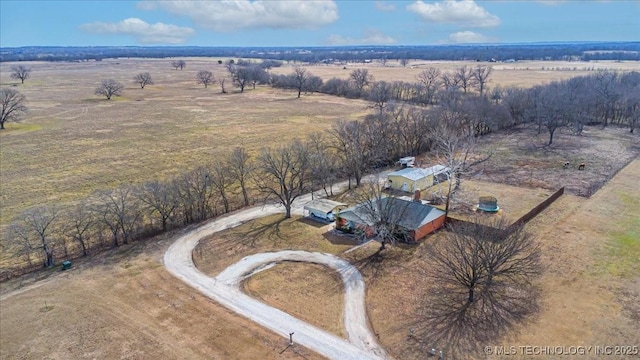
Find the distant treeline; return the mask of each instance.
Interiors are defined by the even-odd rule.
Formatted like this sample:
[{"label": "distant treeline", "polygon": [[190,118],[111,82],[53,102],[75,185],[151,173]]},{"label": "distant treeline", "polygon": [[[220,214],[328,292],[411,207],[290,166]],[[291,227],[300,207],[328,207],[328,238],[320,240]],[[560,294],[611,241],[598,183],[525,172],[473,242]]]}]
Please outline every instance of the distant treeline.
[{"label": "distant treeline", "polygon": [[350,46],[328,47],[210,47],[152,46],[148,47],[130,46],[124,47],[102,46],[80,47],[47,47],[37,46],[0,49],[0,62],[13,61],[73,61],[100,60],[108,58],[124,58],[213,57],[269,59],[315,63],[330,62],[363,62],[367,60],[390,59],[451,60],[504,61],[517,60],[562,60],[581,61],[604,60],[640,60],[640,42],[583,42],[581,43],[553,43],[466,45],[398,46]]}]

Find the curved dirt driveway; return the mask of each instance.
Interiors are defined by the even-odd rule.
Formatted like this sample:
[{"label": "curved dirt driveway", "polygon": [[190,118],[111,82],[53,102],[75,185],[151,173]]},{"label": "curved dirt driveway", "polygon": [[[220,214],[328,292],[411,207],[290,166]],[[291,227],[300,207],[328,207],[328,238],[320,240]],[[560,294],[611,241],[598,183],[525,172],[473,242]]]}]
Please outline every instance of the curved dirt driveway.
[{"label": "curved dirt driveway", "polygon": [[[294,342],[307,347],[328,358],[341,360],[386,359],[386,353],[377,342],[369,329],[366,315],[364,297],[364,283],[358,270],[347,262],[333,255],[300,251],[284,251],[273,253],[262,253],[246,257],[237,263],[230,266],[213,279],[198,270],[192,260],[192,251],[202,237],[236,226],[246,221],[283,211],[283,207],[272,205],[262,207],[255,207],[227,216],[216,219],[178,238],[165,253],[164,264],[170,273],[224,306],[287,338],[290,332],[295,332]],[[240,282],[244,279],[276,262],[285,260],[312,262],[325,265],[338,271],[345,285],[345,300],[344,321],[349,341],[320,329],[244,294],[239,287]],[[307,202],[303,196],[297,204]],[[293,209],[300,211],[299,205]]]}]

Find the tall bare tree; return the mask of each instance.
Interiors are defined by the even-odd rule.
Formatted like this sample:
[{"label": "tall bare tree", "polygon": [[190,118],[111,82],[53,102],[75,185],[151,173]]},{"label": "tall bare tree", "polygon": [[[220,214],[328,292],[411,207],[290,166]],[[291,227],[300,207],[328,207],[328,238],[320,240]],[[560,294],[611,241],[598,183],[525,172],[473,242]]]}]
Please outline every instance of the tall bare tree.
[{"label": "tall bare tree", "polygon": [[350,74],[350,79],[354,86],[360,93],[363,92],[364,88],[370,84],[374,79],[367,69],[354,69]]},{"label": "tall bare tree", "polygon": [[337,178],[338,162],[337,156],[331,147],[328,140],[326,138],[322,133],[313,133],[309,136],[310,156],[312,179],[312,188],[314,189],[319,185],[324,191],[326,196],[330,196],[333,195],[333,185]]},{"label": "tall bare tree", "polygon": [[492,67],[490,66],[479,65],[472,69],[472,75],[474,82],[478,89],[480,96],[483,96],[484,92],[490,76],[492,72]]},{"label": "tall bare tree", "polygon": [[228,213],[230,210],[229,194],[230,188],[234,182],[234,178],[229,170],[228,163],[222,160],[216,160],[212,165],[210,172],[211,184],[220,197],[223,203],[224,213]]},{"label": "tall bare tree", "polygon": [[460,87],[466,94],[475,84],[474,69],[466,65],[458,68],[457,69],[454,76],[457,80]]},{"label": "tall bare tree", "polygon": [[11,78],[13,79],[17,79],[21,80],[21,83],[24,84],[24,81],[30,78],[32,69],[22,65],[16,65],[18,66],[13,66],[11,69]]},{"label": "tall bare tree", "polygon": [[174,216],[179,205],[179,199],[176,188],[173,184],[154,180],[155,181],[148,182],[142,185],[137,192],[138,199],[149,209],[151,214],[157,214],[160,218],[162,231],[167,231],[169,223]]},{"label": "tall bare tree", "polygon": [[152,85],[154,84],[150,74],[147,72],[143,72],[145,73],[140,73],[135,76],[134,81],[140,85],[140,86],[142,90],[147,85]]},{"label": "tall bare tree", "polygon": [[17,221],[12,224],[11,229],[14,236],[21,241],[22,250],[28,253],[35,252],[41,252],[43,260],[44,267],[50,267],[55,264],[54,255],[54,251],[56,244],[56,240],[53,235],[55,223],[60,213],[59,209],[54,206],[41,206],[26,211],[22,213]]},{"label": "tall bare tree", "polygon": [[368,133],[368,129],[363,122],[357,121],[349,121],[339,120],[334,123],[330,132],[334,140],[334,147],[341,159],[342,166],[348,176],[350,181],[352,176],[355,178],[356,186],[360,186],[364,171],[371,165],[376,154],[376,150],[371,142],[371,138]]},{"label": "tall bare tree", "polygon": [[443,349],[447,358],[468,358],[482,345],[493,343],[511,327],[537,311],[538,292],[534,282],[542,270],[539,258],[539,249],[532,236],[520,228],[509,228],[503,220],[483,221],[477,218],[474,224],[457,225],[446,232],[446,237],[427,250],[431,266],[425,270],[425,277],[429,279],[423,305],[416,319],[417,331],[430,348]]},{"label": "tall bare tree", "polygon": [[112,96],[120,96],[124,87],[124,85],[112,79],[103,80],[99,86],[95,90],[95,94],[105,96],[109,101]]},{"label": "tall bare tree", "polygon": [[[374,256],[379,256],[388,244],[394,244],[398,242],[408,242],[409,230],[402,226],[403,220],[407,216],[411,202],[390,196],[384,193],[384,181],[380,176],[376,176],[373,180],[365,182],[360,190],[356,195],[356,202],[359,204],[356,210],[363,221],[368,224],[368,231],[373,233],[380,243],[380,247]],[[367,236],[363,231],[361,236]]]},{"label": "tall bare tree", "polygon": [[90,245],[90,242],[96,230],[96,226],[98,220],[94,211],[90,208],[86,202],[82,202],[75,205],[68,211],[66,211],[64,218],[64,234],[70,238],[81,247],[82,253],[83,256],[87,256]]},{"label": "tall bare tree", "polygon": [[426,100],[427,104],[433,104],[436,92],[437,92],[440,82],[441,71],[437,68],[433,67],[429,67],[421,72],[417,77],[418,81],[424,86],[426,93]]},{"label": "tall bare tree", "polygon": [[456,190],[460,188],[463,175],[470,175],[473,168],[481,163],[485,162],[492,156],[492,152],[485,154],[476,154],[477,146],[477,137],[473,129],[461,129],[458,117],[456,113],[450,110],[442,109],[436,114],[438,126],[434,129],[433,138],[439,163],[448,168],[449,177],[448,186],[448,194],[446,199],[445,212],[448,215],[453,197]]},{"label": "tall bare tree", "polygon": [[389,104],[392,95],[391,90],[391,86],[387,82],[383,81],[379,81],[374,83],[369,92],[368,99],[373,104],[370,107],[377,110],[379,115],[382,115],[385,109]]},{"label": "tall bare tree", "polygon": [[27,111],[26,102],[26,97],[13,89],[0,89],[0,103],[1,107],[0,118],[0,130],[5,129],[5,123],[19,120],[19,116]]},{"label": "tall bare tree", "polygon": [[197,73],[196,78],[198,84],[202,84],[207,89],[208,85],[212,84],[216,81],[215,80],[213,73],[209,71],[205,70],[202,70]]},{"label": "tall bare tree", "polygon": [[244,147],[236,147],[227,160],[227,168],[235,181],[239,184],[242,194],[245,206],[249,206],[248,186],[248,182],[250,179],[254,169],[254,165],[251,160],[251,157]]},{"label": "tall bare tree", "polygon": [[293,78],[295,85],[296,89],[298,90],[298,94],[297,97],[300,98],[301,94],[301,92],[305,89],[306,85],[307,81],[308,82],[311,75],[308,73],[306,69],[298,66],[294,69]]},{"label": "tall bare tree", "polygon": [[128,244],[133,238],[137,229],[140,225],[140,220],[142,215],[141,206],[133,188],[129,186],[124,186],[103,192],[98,195],[99,201],[98,208],[101,219],[106,226],[110,229],[113,237],[113,245],[116,247],[120,245],[119,240],[120,238],[124,244]]},{"label": "tall bare tree", "polygon": [[273,149],[266,149],[262,151],[258,158],[258,167],[259,171],[255,173],[254,178],[259,190],[265,195],[265,201],[275,198],[285,207],[285,218],[291,218],[291,209],[294,201],[309,190],[311,176],[310,171],[309,151],[306,143],[297,140],[287,145]]},{"label": "tall bare tree", "polygon": [[404,67],[405,67],[409,64],[410,60],[411,59],[405,58],[401,58],[400,60],[399,58],[400,65]]}]

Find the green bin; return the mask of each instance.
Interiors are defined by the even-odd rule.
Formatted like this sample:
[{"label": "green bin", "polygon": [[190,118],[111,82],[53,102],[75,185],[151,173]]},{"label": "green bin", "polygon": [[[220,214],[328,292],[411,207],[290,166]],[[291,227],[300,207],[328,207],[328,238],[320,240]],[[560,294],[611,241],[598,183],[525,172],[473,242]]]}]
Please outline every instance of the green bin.
[{"label": "green bin", "polygon": [[67,260],[62,262],[62,270],[66,270],[70,269],[72,265],[71,261],[70,261]]}]

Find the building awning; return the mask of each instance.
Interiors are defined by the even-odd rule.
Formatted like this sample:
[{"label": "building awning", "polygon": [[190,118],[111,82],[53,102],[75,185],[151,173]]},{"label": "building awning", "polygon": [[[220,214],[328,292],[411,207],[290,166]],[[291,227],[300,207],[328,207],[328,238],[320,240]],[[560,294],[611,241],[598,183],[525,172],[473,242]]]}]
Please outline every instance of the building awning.
[{"label": "building awning", "polygon": [[304,207],[304,209],[310,211],[317,211],[327,213],[334,211],[338,207],[346,207],[347,204],[327,199],[317,199],[307,203]]}]

